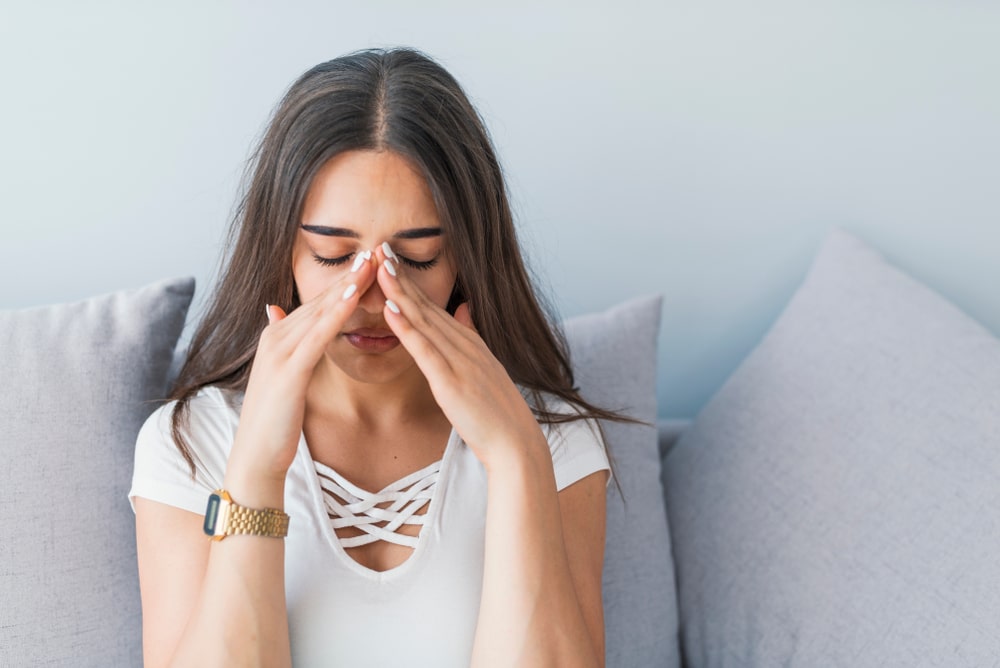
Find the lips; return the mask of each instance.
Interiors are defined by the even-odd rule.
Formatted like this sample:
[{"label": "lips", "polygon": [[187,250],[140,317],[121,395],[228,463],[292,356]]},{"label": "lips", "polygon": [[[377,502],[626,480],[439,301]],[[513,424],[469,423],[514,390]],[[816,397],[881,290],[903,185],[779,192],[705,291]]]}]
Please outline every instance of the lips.
[{"label": "lips", "polygon": [[389,329],[375,328],[359,328],[342,334],[348,341],[354,347],[365,352],[371,352],[375,353],[388,351],[399,345],[399,340]]}]

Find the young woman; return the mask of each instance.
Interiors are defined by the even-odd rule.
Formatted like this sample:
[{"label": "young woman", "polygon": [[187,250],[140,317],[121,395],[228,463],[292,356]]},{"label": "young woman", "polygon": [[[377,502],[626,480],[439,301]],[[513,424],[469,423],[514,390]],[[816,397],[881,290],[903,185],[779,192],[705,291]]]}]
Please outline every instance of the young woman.
[{"label": "young woman", "polygon": [[362,51],[316,66],[297,80],[285,95],[253,159],[247,191],[236,216],[227,263],[167,404],[151,415],[138,438],[131,500],[135,509],[146,666],[573,666],[603,666],[604,641],[601,585],[609,463],[595,418],[617,417],[582,400],[574,389],[563,341],[534,296],[518,247],[500,167],[483,124],[456,81],[434,61],[414,50]]}]

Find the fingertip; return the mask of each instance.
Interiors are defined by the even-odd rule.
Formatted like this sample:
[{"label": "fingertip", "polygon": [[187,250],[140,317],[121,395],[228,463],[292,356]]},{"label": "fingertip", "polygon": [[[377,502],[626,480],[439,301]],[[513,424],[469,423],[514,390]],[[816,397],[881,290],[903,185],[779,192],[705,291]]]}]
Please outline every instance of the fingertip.
[{"label": "fingertip", "polygon": [[399,288],[400,282],[400,277],[399,264],[390,259],[383,259],[376,268],[375,279],[386,294],[395,294]]},{"label": "fingertip", "polygon": [[280,306],[269,304],[265,304],[265,312],[269,325],[284,319],[287,315],[285,311]]},{"label": "fingertip", "polygon": [[471,311],[468,302],[464,302],[458,306],[455,311],[454,318],[460,323],[474,330],[476,329],[471,316]]}]

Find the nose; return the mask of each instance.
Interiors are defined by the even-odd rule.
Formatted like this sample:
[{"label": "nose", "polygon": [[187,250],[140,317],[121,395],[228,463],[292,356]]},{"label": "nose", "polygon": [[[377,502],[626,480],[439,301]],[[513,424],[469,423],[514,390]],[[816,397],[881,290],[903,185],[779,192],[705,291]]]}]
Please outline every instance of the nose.
[{"label": "nose", "polygon": [[[359,300],[359,306],[369,314],[381,316],[386,298],[376,278],[361,296]],[[381,259],[381,254],[377,250],[373,250],[371,262],[375,263],[376,268]]]}]

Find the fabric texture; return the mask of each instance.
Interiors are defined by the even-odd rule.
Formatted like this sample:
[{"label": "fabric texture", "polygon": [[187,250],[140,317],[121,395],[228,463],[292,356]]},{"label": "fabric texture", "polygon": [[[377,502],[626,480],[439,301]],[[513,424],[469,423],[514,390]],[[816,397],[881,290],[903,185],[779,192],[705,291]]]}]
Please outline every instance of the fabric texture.
[{"label": "fabric texture", "polygon": [[[335,533],[318,473],[304,437],[300,437],[296,456],[286,478],[284,509],[291,516],[285,552],[285,585],[293,663],[296,667],[327,666],[378,667],[399,665],[465,668],[469,665],[482,588],[487,482],[485,470],[471,449],[452,430],[413,552],[400,566],[381,572],[366,568],[349,556]],[[190,405],[191,419],[187,437],[199,468],[194,479],[172,440],[169,418],[174,403],[166,404],[149,417],[139,434],[135,449],[135,471],[129,497],[138,496],[202,514],[210,491],[221,487],[239,419],[242,393],[204,387]],[[565,486],[586,475],[609,467],[598,432],[582,420],[566,424],[542,427],[548,438],[557,480]],[[558,412],[567,412],[566,407],[552,405]]]},{"label": "fabric texture", "polygon": [[641,666],[679,667],[678,614],[670,540],[660,478],[655,386],[657,341],[660,326],[662,297],[645,297],[628,301],[601,313],[582,316],[566,321],[565,329],[578,386],[584,398],[602,407],[616,409],[648,424],[602,423],[624,501],[613,483],[607,490],[607,529],[603,589],[606,635],[606,665],[610,668]]},{"label": "fabric texture", "polygon": [[1000,340],[941,297],[892,266],[852,234],[834,228],[803,283],[771,330],[706,406],[665,459],[664,478],[679,588],[684,659],[689,666],[994,666],[1000,659],[1000,410]]},{"label": "fabric texture", "polygon": [[0,469],[0,520],[5,536],[0,542],[0,665],[141,666],[141,621],[135,550],[134,519],[121,499],[128,488],[135,434],[165,391],[165,376],[195,288],[193,278],[163,281],[138,290],[120,292],[76,303],[0,313],[0,417],[3,463]]}]

